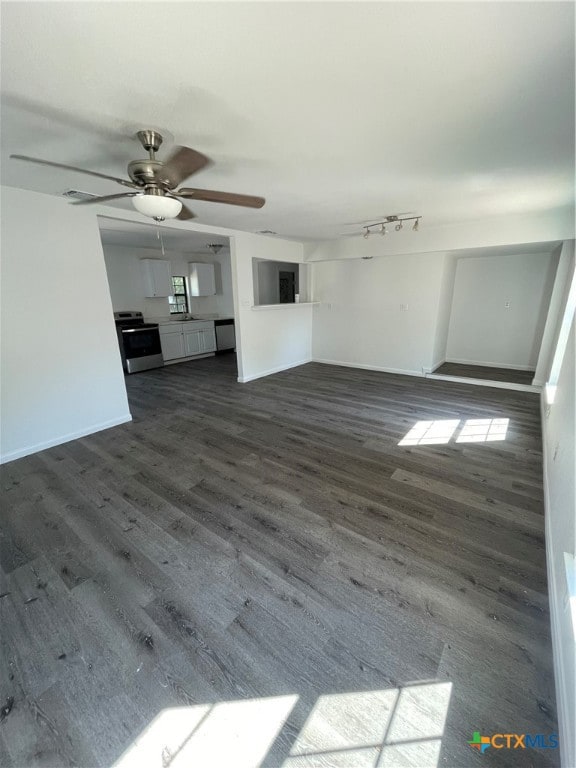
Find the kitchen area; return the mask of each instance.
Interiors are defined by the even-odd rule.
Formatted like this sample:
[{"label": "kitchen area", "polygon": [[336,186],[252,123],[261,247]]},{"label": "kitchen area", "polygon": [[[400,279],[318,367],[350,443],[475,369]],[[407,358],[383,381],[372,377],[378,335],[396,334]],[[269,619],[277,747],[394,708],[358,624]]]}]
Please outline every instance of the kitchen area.
[{"label": "kitchen area", "polygon": [[235,333],[229,240],[222,236],[179,230],[103,217],[98,218],[108,280],[123,367],[126,374],[188,362],[207,357],[235,353]]}]

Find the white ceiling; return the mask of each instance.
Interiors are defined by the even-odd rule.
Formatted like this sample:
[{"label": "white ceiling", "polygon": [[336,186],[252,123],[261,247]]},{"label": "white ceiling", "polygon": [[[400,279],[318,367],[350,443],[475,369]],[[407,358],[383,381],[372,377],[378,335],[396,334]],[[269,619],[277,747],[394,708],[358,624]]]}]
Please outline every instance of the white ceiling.
[{"label": "white ceiling", "polygon": [[[155,224],[144,221],[142,224],[98,215],[98,222],[102,241],[104,245],[111,245],[141,248],[150,248],[160,252],[161,245],[158,233],[159,227]],[[228,238],[211,234],[179,229],[172,229],[166,226],[161,226],[162,241],[166,250],[184,253],[202,253],[208,255],[212,253],[206,244],[221,244],[226,248],[230,247]]]},{"label": "white ceiling", "polygon": [[112,183],[76,174],[6,159],[9,153],[29,154],[116,175],[125,175],[125,165],[143,152],[131,135],[140,127],[157,127],[177,143],[192,146],[216,161],[187,185],[266,196],[268,204],[260,211],[206,203],[192,205],[201,224],[255,231],[267,229],[301,239],[329,238],[349,229],[346,223],[376,220],[391,213],[418,212],[427,225],[476,221],[493,216],[551,210],[571,204],[574,196],[574,5],[570,3],[478,2],[442,3],[380,2],[223,2],[138,3],[92,2],[2,3],[2,180],[6,184],[53,194],[72,188],[103,194],[123,191]]}]

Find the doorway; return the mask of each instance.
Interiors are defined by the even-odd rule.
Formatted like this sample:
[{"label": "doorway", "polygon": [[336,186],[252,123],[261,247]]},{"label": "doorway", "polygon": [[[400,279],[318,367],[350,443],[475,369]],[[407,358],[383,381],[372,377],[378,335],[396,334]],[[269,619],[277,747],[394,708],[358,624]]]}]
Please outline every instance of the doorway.
[{"label": "doorway", "polygon": [[445,262],[442,317],[436,341],[432,374],[436,377],[483,382],[531,389],[535,381],[535,375],[559,259],[559,250],[556,243],[538,243],[512,247],[472,249],[448,254]]},{"label": "doorway", "polygon": [[279,271],[279,303],[283,304],[288,303],[295,303],[295,273],[292,271]]}]

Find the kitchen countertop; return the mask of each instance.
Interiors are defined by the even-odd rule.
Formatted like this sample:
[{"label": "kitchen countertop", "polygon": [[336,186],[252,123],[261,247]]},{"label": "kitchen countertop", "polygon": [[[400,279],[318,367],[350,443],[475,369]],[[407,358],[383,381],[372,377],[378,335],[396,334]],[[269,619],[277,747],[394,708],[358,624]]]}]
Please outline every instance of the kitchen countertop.
[{"label": "kitchen countertop", "polygon": [[184,320],[179,317],[146,318],[146,322],[157,323],[160,325],[169,325],[173,323],[181,323],[185,322],[187,323],[195,321],[208,321],[234,319],[234,315],[205,315],[201,316],[193,315],[193,320]]}]

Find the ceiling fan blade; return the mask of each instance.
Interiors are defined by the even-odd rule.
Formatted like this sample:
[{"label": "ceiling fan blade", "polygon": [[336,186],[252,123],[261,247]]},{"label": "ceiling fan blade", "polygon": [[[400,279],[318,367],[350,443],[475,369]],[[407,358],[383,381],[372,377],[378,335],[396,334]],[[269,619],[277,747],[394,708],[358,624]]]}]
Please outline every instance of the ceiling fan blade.
[{"label": "ceiling fan blade", "polygon": [[174,193],[177,196],[204,201],[214,202],[253,208],[261,208],[266,202],[264,198],[260,197],[201,189],[183,188]]},{"label": "ceiling fan blade", "polygon": [[11,158],[37,164],[49,166],[77,172],[113,181],[122,185],[136,189],[140,188],[131,181],[84,169],[68,165],[17,154],[11,154]]},{"label": "ceiling fan blade", "polygon": [[130,192],[104,196],[100,196],[89,199],[74,201],[70,204],[75,205],[83,205],[99,203],[106,202],[112,200],[128,197],[132,197],[138,195],[138,192]]},{"label": "ceiling fan blade", "polygon": [[212,162],[204,155],[190,148],[183,146],[176,146],[167,160],[157,172],[156,177],[159,182],[168,185],[171,189],[178,185],[187,178],[194,174]]},{"label": "ceiling fan blade", "polygon": [[182,209],[180,213],[176,218],[180,220],[187,220],[195,218],[195,214],[186,206],[183,203],[182,208]]}]

